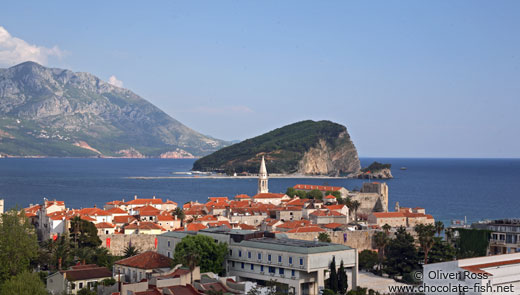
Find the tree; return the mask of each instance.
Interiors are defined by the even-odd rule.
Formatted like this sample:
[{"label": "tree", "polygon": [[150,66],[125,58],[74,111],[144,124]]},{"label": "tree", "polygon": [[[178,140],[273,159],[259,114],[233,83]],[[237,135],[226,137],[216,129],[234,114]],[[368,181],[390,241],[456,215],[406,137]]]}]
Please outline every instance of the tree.
[{"label": "tree", "polygon": [[97,234],[97,229],[95,225],[91,222],[82,219],[78,216],[71,219],[71,239],[73,243],[75,249],[86,247],[95,248],[101,245],[102,243]]},{"label": "tree", "polygon": [[321,243],[322,242],[330,243],[331,241],[331,239],[328,233],[324,232],[321,232],[320,234],[319,232],[318,239]]},{"label": "tree", "polygon": [[335,258],[334,255],[330,264],[330,268],[329,285],[329,289],[337,293],[338,291],[338,277],[336,267]]},{"label": "tree", "polygon": [[[195,260],[196,265],[200,266],[202,272],[212,272],[218,274],[222,274],[224,271],[224,261],[227,254],[227,244],[223,243],[217,243],[210,237],[202,235],[185,236],[175,247],[174,261],[183,265],[189,267],[191,259]],[[197,257],[193,254],[199,255]]]},{"label": "tree", "polygon": [[48,293],[45,287],[45,285],[41,280],[38,274],[25,270],[12,277],[3,284],[0,290],[0,295],[47,295]]},{"label": "tree", "polygon": [[391,226],[389,224],[385,223],[382,227],[382,228],[385,232],[387,236],[388,236],[391,229]]},{"label": "tree", "polygon": [[[428,262],[431,263],[450,261],[454,260],[456,257],[456,251],[454,247],[450,244],[443,240],[439,237],[433,237],[434,242],[433,246],[429,252],[428,257]],[[420,250],[419,255],[420,257],[424,257],[424,251]]]},{"label": "tree", "polygon": [[373,270],[375,265],[379,263],[378,254],[374,251],[372,251],[367,249],[360,252],[358,259],[359,267],[359,268],[367,271],[371,271]]},{"label": "tree", "polygon": [[287,187],[286,194],[287,195],[292,198],[296,195],[297,191],[292,187],[289,187],[288,189]]},{"label": "tree", "polygon": [[356,200],[355,200],[351,202],[352,211],[353,209],[355,213],[355,221],[357,222],[358,218],[357,220],[357,211],[360,206],[360,202]]},{"label": "tree", "polygon": [[389,240],[388,236],[383,232],[377,232],[373,237],[375,246],[378,250],[378,259],[379,269],[381,269],[382,262],[384,258],[384,252]]},{"label": "tree", "polygon": [[444,229],[444,225],[442,221],[436,221],[435,224],[435,230],[438,236],[440,237],[441,234]]},{"label": "tree", "polygon": [[172,215],[177,217],[181,222],[181,227],[184,227],[184,221],[186,217],[184,210],[180,207],[176,207],[172,214]]},{"label": "tree", "polygon": [[16,209],[12,209],[1,215],[0,220],[0,284],[10,277],[21,273],[29,268],[31,261],[36,259],[38,255],[38,244],[36,235],[33,226],[26,217],[24,212]]},{"label": "tree", "polygon": [[340,265],[338,272],[338,292],[341,294],[345,294],[348,288],[348,279],[344,265],[343,260],[341,260]]},{"label": "tree", "polygon": [[136,247],[132,245],[128,245],[124,250],[124,258],[127,258],[140,254],[140,250]]},{"label": "tree", "polygon": [[422,248],[424,255],[424,264],[428,264],[428,254],[430,250],[433,246],[434,242],[433,237],[434,239],[435,232],[436,230],[434,226],[430,224],[428,225],[421,224],[417,224],[415,227],[415,231],[417,232],[418,236],[418,240],[421,248]]},{"label": "tree", "polygon": [[385,249],[385,254],[386,258],[384,262],[385,267],[384,269],[391,277],[395,277],[397,275],[403,276],[405,280],[405,273],[407,275],[420,268],[418,253],[414,243],[414,238],[408,233],[404,227],[398,227],[396,234],[396,238],[389,241]]},{"label": "tree", "polygon": [[87,288],[84,288],[80,289],[77,293],[77,295],[97,295],[97,292],[93,290],[91,290]]},{"label": "tree", "polygon": [[306,193],[307,198],[311,199],[322,200],[323,198],[323,194],[320,190],[316,189],[314,189]]}]

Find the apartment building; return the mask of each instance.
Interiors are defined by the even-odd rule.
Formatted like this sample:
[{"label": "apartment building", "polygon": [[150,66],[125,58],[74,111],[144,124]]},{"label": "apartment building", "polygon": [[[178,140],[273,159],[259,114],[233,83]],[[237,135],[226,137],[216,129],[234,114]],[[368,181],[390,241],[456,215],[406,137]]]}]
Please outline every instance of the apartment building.
[{"label": "apartment building", "polygon": [[520,252],[520,219],[502,219],[500,220],[496,220],[472,224],[471,228],[480,229],[484,229],[492,231],[490,236],[489,245],[489,255],[506,254]]}]

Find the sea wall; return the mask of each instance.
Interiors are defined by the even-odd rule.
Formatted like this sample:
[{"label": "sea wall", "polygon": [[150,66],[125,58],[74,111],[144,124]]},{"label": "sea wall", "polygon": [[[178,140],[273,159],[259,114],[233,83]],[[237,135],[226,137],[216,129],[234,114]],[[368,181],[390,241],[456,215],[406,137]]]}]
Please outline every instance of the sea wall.
[{"label": "sea wall", "polygon": [[108,235],[98,235],[102,242],[102,246],[107,248],[112,255],[120,256],[124,255],[124,249],[130,245],[134,246],[142,252],[151,250],[152,251],[156,251],[156,235],[138,234],[133,235],[115,234],[110,234]]}]

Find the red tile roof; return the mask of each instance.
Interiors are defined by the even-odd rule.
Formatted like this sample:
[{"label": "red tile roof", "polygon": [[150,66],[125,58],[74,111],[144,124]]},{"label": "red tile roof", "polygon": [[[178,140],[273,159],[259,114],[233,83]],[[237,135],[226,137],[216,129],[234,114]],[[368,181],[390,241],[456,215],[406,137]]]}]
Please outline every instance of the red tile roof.
[{"label": "red tile roof", "polygon": [[317,226],[307,226],[303,227],[299,227],[294,229],[289,230],[288,233],[299,233],[316,232],[325,232],[325,230]]},{"label": "red tile roof", "polygon": [[196,223],[192,222],[193,223],[189,223],[186,227],[186,230],[191,231],[198,231],[202,229],[206,229],[207,227],[204,225],[200,223]]},{"label": "red tile roof", "polygon": [[169,215],[158,215],[157,218],[158,221],[175,221],[174,217]]},{"label": "red tile roof", "polygon": [[116,207],[106,210],[105,211],[112,214],[128,214],[128,212],[120,208]]},{"label": "red tile roof", "polygon": [[148,230],[152,230],[156,229],[164,231],[166,231],[167,230],[157,224],[152,222],[140,222],[138,223],[132,223],[125,226],[124,229],[131,229]]},{"label": "red tile roof", "polygon": [[116,264],[131,267],[142,269],[170,268],[173,260],[167,257],[156,252],[148,251],[137,255],[114,262]]},{"label": "red tile roof", "polygon": [[159,204],[163,204],[163,203],[162,199],[158,198],[151,198],[147,199],[143,198],[138,198],[133,200],[132,200],[125,203],[127,205],[142,205],[153,204],[157,205]]},{"label": "red tile roof", "polygon": [[124,216],[114,216],[112,221],[114,222],[112,223],[129,223],[133,221],[137,220],[134,216],[126,215]]},{"label": "red tile roof", "polygon": [[94,215],[103,216],[109,216],[113,214],[107,212],[107,211],[97,208],[93,207],[95,208],[84,208],[80,210],[79,211],[80,214],[91,216],[96,216]]},{"label": "red tile roof", "polygon": [[95,224],[96,228],[113,228],[116,226],[110,223],[104,222],[100,222],[102,223]]},{"label": "red tile roof", "polygon": [[339,227],[343,225],[344,224],[338,223],[328,223],[330,224],[326,224],[322,225],[322,227],[330,229],[334,229]]},{"label": "red tile roof", "polygon": [[185,286],[180,286],[182,285],[167,287],[173,294],[174,295],[198,295],[202,294],[193,287],[192,285],[188,284]]},{"label": "red tile roof", "polygon": [[254,196],[253,195],[253,199],[276,199],[281,198],[285,195],[284,194],[272,193],[261,193]]},{"label": "red tile roof", "polygon": [[341,210],[345,207],[347,206],[340,204],[336,204],[338,205],[331,205],[325,206],[326,209],[333,210]]},{"label": "red tile roof", "polygon": [[318,216],[345,216],[345,215],[336,211],[318,210],[317,210],[313,212],[309,215]]},{"label": "red tile roof", "polygon": [[236,194],[235,199],[250,199],[250,197],[248,195],[244,194],[240,194],[238,195],[237,196]]},{"label": "red tile roof", "polygon": [[203,216],[197,219],[197,221],[201,222],[202,221],[218,221],[218,218],[216,216],[210,215],[207,215]]},{"label": "red tile roof", "polygon": [[295,221],[287,221],[276,227],[279,228],[294,229],[300,227],[309,225],[311,222],[308,220],[297,220]]},{"label": "red tile roof", "polygon": [[515,259],[513,260],[509,260],[493,262],[481,264],[469,265],[461,267],[462,268],[471,272],[476,273],[487,274],[492,276],[493,275],[489,273],[483,270],[483,269],[497,267],[507,265],[520,264],[520,259]]},{"label": "red tile roof", "polygon": [[89,265],[90,266],[85,266],[81,268],[77,268],[64,271],[61,271],[62,274],[65,274],[67,280],[70,281],[84,280],[104,278],[112,278],[112,272],[105,267],[101,267]]},{"label": "red tile roof", "polygon": [[217,222],[212,222],[208,223],[208,226],[211,227],[216,227],[225,226],[231,229],[232,228],[230,222],[228,221],[219,221]]},{"label": "red tile roof", "polygon": [[241,222],[238,226],[243,230],[255,230],[258,228],[255,226],[246,224],[242,223]]},{"label": "red tile roof", "polygon": [[400,218],[405,217],[405,214],[401,212],[373,212],[375,213],[371,213],[377,218]]}]

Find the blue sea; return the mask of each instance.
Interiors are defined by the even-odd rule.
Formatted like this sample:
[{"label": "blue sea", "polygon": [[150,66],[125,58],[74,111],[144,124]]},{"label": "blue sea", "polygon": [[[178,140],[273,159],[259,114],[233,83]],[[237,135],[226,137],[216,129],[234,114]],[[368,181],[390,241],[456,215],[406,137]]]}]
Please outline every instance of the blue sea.
[{"label": "blue sea", "polygon": [[[64,200],[69,208],[91,207],[96,204],[99,208],[108,201],[124,199],[129,200],[135,195],[142,197],[156,197],[172,200],[181,204],[190,201],[203,201],[212,196],[233,196],[244,193],[250,195],[255,195],[257,186],[257,179],[218,179],[196,178],[156,179],[134,179],[128,177],[162,177],[175,176],[172,172],[181,172],[190,170],[194,161],[189,159],[80,159],[58,158],[26,159],[2,158],[0,162],[0,198],[4,198],[6,208],[25,207],[31,204],[41,203],[43,198]],[[362,165],[366,166],[375,160],[385,163],[391,163],[394,179],[385,180],[389,186],[389,209],[393,210],[396,200],[404,207],[423,207],[437,219],[446,223],[453,219],[467,219],[471,222],[483,219],[508,218],[520,218],[520,159],[437,159],[361,158]],[[297,184],[311,184],[343,186],[351,190],[362,186],[363,180],[350,179],[271,178],[269,182],[270,192],[285,192],[288,187]],[[404,166],[408,170],[399,170]]]}]

